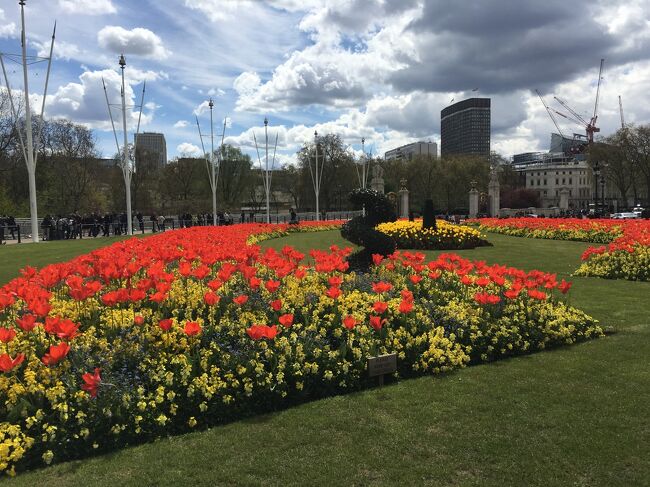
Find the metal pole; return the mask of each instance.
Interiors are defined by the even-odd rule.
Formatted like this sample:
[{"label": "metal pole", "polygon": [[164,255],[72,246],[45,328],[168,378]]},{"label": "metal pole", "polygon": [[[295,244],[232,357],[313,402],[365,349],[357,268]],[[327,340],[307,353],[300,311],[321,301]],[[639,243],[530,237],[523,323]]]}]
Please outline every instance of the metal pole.
[{"label": "metal pole", "polygon": [[266,201],[266,216],[267,224],[271,223],[270,222],[270,191],[269,170],[268,137],[268,120],[265,116],[264,122],[265,130],[265,167],[266,165],[265,174],[265,179]]},{"label": "metal pole", "polygon": [[29,94],[26,46],[25,14],[24,12],[25,0],[20,0],[19,4],[21,7],[21,24],[22,30],[21,34],[24,87],[25,109],[26,136],[27,148],[27,163],[29,187],[30,207],[32,240],[35,244],[39,241],[38,228],[37,201],[35,173],[35,166],[33,146],[32,124]]},{"label": "metal pole", "polygon": [[317,141],[318,135],[316,130],[314,133],[316,156],[315,154],[315,194],[316,204],[315,202],[316,210],[316,221],[320,221],[319,204],[319,194],[320,186],[318,166],[318,143]]},{"label": "metal pole", "polygon": [[217,224],[217,215],[216,190],[217,192],[216,183],[216,175],[214,157],[214,142],[213,119],[213,108],[214,104],[212,98],[209,101],[210,114],[211,142],[211,151],[210,155],[211,173],[212,198],[213,220],[213,225],[216,226]]},{"label": "metal pole", "polygon": [[124,136],[123,159],[123,173],[125,182],[127,226],[127,235],[133,235],[132,228],[132,222],[131,193],[131,189],[130,185],[131,181],[131,169],[129,161],[128,146],[128,139],[126,117],[126,111],[125,76],[124,72],[126,64],[124,55],[120,55],[119,64],[121,68],[122,86],[121,94],[122,102],[123,132]]},{"label": "metal pole", "polygon": [[361,185],[360,185],[362,189],[365,189],[365,170],[366,172],[365,165],[365,138],[362,138],[361,142],[362,148],[361,164],[362,166]]}]

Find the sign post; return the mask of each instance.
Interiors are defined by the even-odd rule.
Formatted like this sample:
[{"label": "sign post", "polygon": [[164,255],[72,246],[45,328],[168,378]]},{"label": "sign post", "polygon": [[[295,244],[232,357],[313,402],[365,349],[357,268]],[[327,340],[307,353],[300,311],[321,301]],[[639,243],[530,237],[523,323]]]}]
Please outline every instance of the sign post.
[{"label": "sign post", "polygon": [[397,369],[397,356],[396,352],[391,354],[386,354],[375,357],[369,358],[367,362],[367,365],[369,377],[378,377],[378,384],[383,387],[384,383],[384,375],[394,373]]}]

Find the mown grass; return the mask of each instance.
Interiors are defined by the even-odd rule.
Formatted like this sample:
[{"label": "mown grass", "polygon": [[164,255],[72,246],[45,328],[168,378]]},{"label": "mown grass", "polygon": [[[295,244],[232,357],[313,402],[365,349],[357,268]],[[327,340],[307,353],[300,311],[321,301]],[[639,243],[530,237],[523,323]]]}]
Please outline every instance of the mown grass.
[{"label": "mown grass", "polygon": [[[420,378],[354,394],[330,398],[199,432],[170,438],[97,457],[22,474],[6,485],[241,485],[517,485],[638,486],[650,484],[650,423],[647,412],[650,401],[650,319],[647,305],[650,283],[578,278],[570,294],[571,303],[595,316],[613,333],[603,339],[551,351],[473,367],[442,376]],[[529,269],[538,268],[568,276],[576,267],[585,243],[525,239],[489,234],[494,247],[461,252],[465,256]],[[313,234],[300,234],[263,243],[278,248],[290,243],[303,251],[332,244],[345,245],[336,231]]]}]

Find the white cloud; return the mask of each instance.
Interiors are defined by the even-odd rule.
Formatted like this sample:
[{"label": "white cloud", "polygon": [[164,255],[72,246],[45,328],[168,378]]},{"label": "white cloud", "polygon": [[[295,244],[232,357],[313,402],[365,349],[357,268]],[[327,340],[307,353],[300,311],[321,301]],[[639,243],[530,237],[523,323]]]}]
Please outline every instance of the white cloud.
[{"label": "white cloud", "polygon": [[174,124],[174,128],[184,128],[188,126],[189,124],[189,122],[185,120],[179,120]]},{"label": "white cloud", "polygon": [[106,26],[98,32],[97,37],[100,47],[110,50],[118,54],[122,53],[150,57],[158,60],[166,58],[171,54],[164,46],[160,37],[148,29],[138,27],[131,30],[128,30],[118,26]]},{"label": "white cloud", "polygon": [[[54,118],[66,118],[100,130],[111,130],[111,126],[102,83],[102,77],[105,81],[110,103],[120,103],[121,77],[115,70],[102,70],[100,71],[86,71],[79,76],[79,82],[71,82],[58,88],[55,92],[47,97],[46,108],[46,116]],[[136,94],[133,87],[139,81],[127,79],[126,90],[127,105],[136,105]],[[139,112],[130,109],[127,113],[128,131],[135,129]],[[151,112],[143,111],[141,125],[145,126],[151,122],[153,116]],[[120,110],[113,110],[113,117],[117,128],[121,127],[121,115]]]},{"label": "white cloud", "polygon": [[197,156],[201,155],[201,149],[197,146],[191,143],[183,142],[177,146],[176,150],[179,155],[184,156]]},{"label": "white cloud", "polygon": [[[54,46],[53,55],[54,59],[60,59],[69,60],[78,58],[81,54],[81,49],[75,44],[57,40]],[[36,41],[34,43],[38,49],[37,56],[42,57],[48,57],[50,50],[50,42],[42,43]]]},{"label": "white cloud", "polygon": [[81,15],[99,15],[116,13],[117,11],[111,0],[59,0],[58,3],[61,10],[66,13]]},{"label": "white cloud", "polygon": [[248,0],[232,0],[228,1],[216,0],[184,0],[184,5],[193,10],[197,10],[203,13],[213,22],[219,22],[233,18],[239,9],[245,9],[254,7],[259,8],[259,6]]},{"label": "white cloud", "polygon": [[[15,37],[17,33],[16,23],[12,22],[8,24],[0,24],[0,38]],[[5,21],[5,14],[3,9],[0,9],[0,21]]]}]

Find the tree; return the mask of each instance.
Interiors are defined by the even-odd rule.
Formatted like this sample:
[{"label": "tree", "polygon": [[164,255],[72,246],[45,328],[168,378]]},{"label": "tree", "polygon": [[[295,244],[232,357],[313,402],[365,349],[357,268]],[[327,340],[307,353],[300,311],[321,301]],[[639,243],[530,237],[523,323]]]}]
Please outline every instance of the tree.
[{"label": "tree", "polygon": [[634,179],[634,168],[632,162],[627,157],[625,148],[627,135],[623,129],[612,135],[604,138],[590,146],[588,157],[589,162],[592,166],[598,161],[604,178],[612,182],[618,191],[623,202],[623,205],[627,205],[628,195]]},{"label": "tree", "polygon": [[94,210],[96,199],[92,197],[96,190],[95,186],[99,167],[96,150],[94,135],[87,127],[73,123],[67,120],[57,120],[44,123],[44,153],[41,157],[43,165],[39,175],[39,185],[46,196],[44,203],[49,210],[58,213],[69,213]]},{"label": "tree", "polygon": [[[336,202],[340,200],[340,195],[349,193],[353,189],[359,187],[359,183],[353,157],[344,145],[340,136],[333,133],[318,137],[318,149],[319,169],[321,180],[319,198],[320,211],[336,209]],[[313,143],[305,143],[298,153],[298,159],[300,171],[300,199],[303,205],[315,209],[315,194],[313,181],[315,168],[316,148]]]},{"label": "tree", "polygon": [[256,186],[251,168],[252,168],[252,162],[250,156],[242,153],[239,148],[226,144],[220,148],[220,159],[218,188],[220,189],[221,199],[226,208],[232,208],[240,205],[242,197],[251,186]]}]

